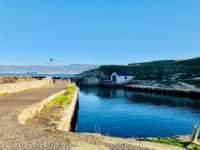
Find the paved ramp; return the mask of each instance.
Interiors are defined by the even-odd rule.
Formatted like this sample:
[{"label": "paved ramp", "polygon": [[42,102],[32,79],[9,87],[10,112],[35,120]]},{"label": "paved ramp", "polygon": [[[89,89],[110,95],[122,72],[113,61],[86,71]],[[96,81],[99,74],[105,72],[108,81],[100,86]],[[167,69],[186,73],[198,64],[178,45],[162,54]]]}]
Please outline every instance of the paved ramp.
[{"label": "paved ramp", "polygon": [[27,90],[26,91],[13,94],[12,94],[5,96],[0,96],[0,117],[5,115],[5,113],[14,112],[19,113],[17,112],[35,103],[44,99],[54,93],[62,90],[63,88],[64,90],[64,82],[63,82],[60,81],[55,84],[57,85],[47,88],[42,88]]}]

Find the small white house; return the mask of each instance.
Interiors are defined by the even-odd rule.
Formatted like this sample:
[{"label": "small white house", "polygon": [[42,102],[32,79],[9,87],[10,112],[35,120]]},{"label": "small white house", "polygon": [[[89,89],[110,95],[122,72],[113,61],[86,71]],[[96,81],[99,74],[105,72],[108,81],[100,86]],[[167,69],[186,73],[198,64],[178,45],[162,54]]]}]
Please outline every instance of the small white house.
[{"label": "small white house", "polygon": [[117,84],[125,84],[129,82],[134,79],[134,76],[132,74],[124,72],[113,72],[111,76],[111,81]]}]

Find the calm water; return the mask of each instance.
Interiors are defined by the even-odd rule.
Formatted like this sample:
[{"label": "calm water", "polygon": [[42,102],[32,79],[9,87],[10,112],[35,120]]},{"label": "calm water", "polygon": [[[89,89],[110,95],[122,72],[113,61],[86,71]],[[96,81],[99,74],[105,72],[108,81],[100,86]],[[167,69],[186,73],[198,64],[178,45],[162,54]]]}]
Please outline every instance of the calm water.
[{"label": "calm water", "polygon": [[200,105],[198,100],[194,100],[183,98],[179,98],[167,96],[161,96],[149,94],[132,92],[123,90],[116,89],[102,88],[80,88],[79,103],[79,110],[77,126],[77,132],[83,132],[100,133],[106,135],[121,137],[164,137],[187,134],[191,134],[193,125],[200,123]]}]

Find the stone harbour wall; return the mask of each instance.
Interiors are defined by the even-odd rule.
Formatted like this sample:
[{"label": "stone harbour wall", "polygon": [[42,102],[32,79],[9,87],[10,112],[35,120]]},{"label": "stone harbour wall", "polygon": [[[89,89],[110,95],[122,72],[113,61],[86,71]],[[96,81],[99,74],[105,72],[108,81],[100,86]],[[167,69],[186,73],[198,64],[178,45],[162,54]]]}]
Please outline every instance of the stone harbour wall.
[{"label": "stone harbour wall", "polygon": [[72,100],[68,107],[62,112],[61,120],[57,123],[57,127],[56,128],[57,130],[71,132],[73,129],[73,120],[75,117],[76,111],[78,111],[77,108],[78,110],[77,104],[78,106],[78,94],[79,90],[77,86],[76,88],[76,91],[75,92]]},{"label": "stone harbour wall", "polygon": [[18,115],[18,120],[20,124],[25,124],[26,120],[29,119],[33,118],[36,115],[44,109],[49,103],[50,102],[58,96],[64,94],[65,92],[65,90],[62,90],[62,91],[55,93],[42,101],[34,104],[27,108],[23,110],[19,116]]}]

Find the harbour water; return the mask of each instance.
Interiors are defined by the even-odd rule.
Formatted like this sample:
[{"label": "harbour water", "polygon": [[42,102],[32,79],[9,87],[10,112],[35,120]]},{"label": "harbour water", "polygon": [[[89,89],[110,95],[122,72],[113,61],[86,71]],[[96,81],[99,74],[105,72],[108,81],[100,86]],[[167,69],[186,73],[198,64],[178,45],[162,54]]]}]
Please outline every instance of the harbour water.
[{"label": "harbour water", "polygon": [[95,87],[86,87],[80,88],[79,101],[79,108],[77,125],[76,132],[82,132],[99,133],[105,135],[128,138],[137,137],[169,137],[178,135],[182,135],[191,134],[194,125],[199,124],[200,120],[200,100],[195,100],[187,98],[182,98],[150,94],[142,93],[131,91],[127,91],[120,89],[103,88]]}]

